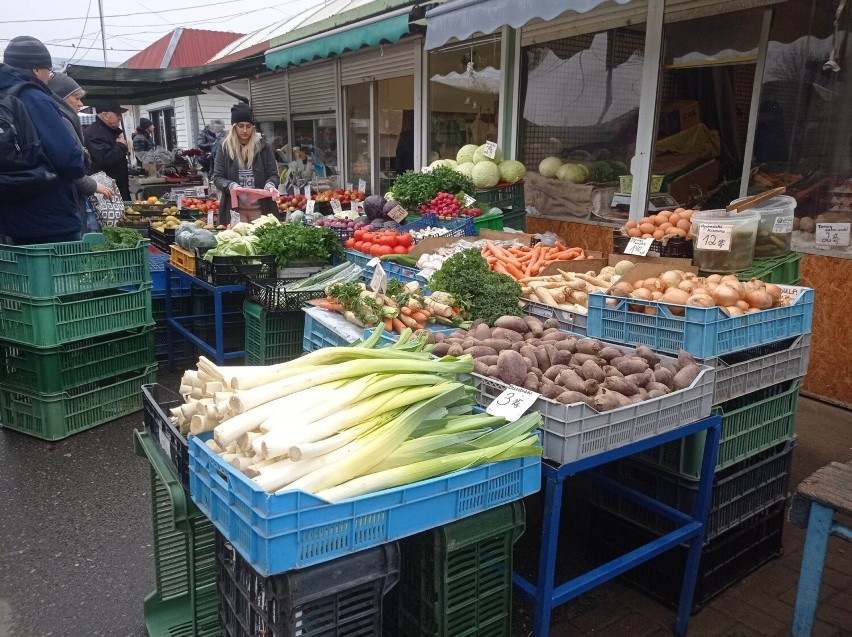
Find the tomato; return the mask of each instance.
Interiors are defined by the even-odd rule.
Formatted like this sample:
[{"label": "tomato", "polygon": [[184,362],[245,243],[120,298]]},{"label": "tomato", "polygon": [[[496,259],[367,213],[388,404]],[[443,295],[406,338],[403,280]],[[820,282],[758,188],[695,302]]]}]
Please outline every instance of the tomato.
[{"label": "tomato", "polygon": [[379,245],[377,251],[378,256],[382,256],[390,254],[394,251],[393,250],[390,246],[386,245]]},{"label": "tomato", "polygon": [[371,248],[370,249],[369,254],[372,256],[381,256],[382,252],[382,249],[387,246],[382,246],[378,244],[373,244]]},{"label": "tomato", "polygon": [[360,250],[360,251],[368,254],[371,253],[371,250],[374,244],[370,242],[366,241],[364,241]]},{"label": "tomato", "polygon": [[350,249],[354,248],[355,242],[354,236],[353,238],[346,239],[345,246],[345,247]]},{"label": "tomato", "polygon": [[409,250],[409,248],[401,245],[398,245],[393,248],[393,252],[396,254],[407,254]]},{"label": "tomato", "polygon": [[359,240],[363,239],[364,235],[367,231],[362,228],[358,228],[354,233],[354,239]]},{"label": "tomato", "polygon": [[407,233],[400,233],[397,238],[398,246],[406,247],[410,247],[413,243],[413,238],[411,234]]}]

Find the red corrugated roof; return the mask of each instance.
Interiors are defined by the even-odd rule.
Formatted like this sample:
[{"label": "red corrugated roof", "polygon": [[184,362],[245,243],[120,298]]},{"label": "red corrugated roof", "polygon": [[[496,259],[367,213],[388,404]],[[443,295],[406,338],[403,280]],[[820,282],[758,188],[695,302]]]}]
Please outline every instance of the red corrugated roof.
[{"label": "red corrugated roof", "polygon": [[209,60],[208,63],[213,64],[219,64],[238,60],[262,53],[270,48],[270,41],[265,41],[237,51],[221,57],[215,60]]},{"label": "red corrugated roof", "polygon": [[[176,68],[200,66],[204,64],[214,55],[232,42],[240,38],[242,34],[227,32],[183,28],[176,47],[166,68]],[[140,69],[145,68],[161,68],[164,56],[174,35],[174,30],[155,42],[129,59],[124,65],[128,68]]]}]

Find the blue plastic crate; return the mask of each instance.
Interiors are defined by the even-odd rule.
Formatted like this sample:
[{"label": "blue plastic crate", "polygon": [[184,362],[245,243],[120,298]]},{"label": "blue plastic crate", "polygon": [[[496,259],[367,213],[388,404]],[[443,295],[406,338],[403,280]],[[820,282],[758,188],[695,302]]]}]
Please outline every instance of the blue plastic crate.
[{"label": "blue plastic crate", "polygon": [[[419,275],[418,270],[392,262],[387,261],[381,263],[389,279],[393,279],[398,280],[404,283],[415,281],[421,284],[421,286],[426,284],[427,280]],[[374,257],[354,250],[346,249],[346,260],[361,267],[363,271],[362,278],[364,282],[369,283],[373,276],[374,268],[366,266]]]},{"label": "blue plastic crate", "polygon": [[[454,327],[438,327],[437,325],[427,324],[427,330],[431,332],[447,336],[460,328]],[[380,337],[380,342],[386,344],[391,344],[396,342],[400,336],[396,333],[384,331]],[[365,328],[363,336],[364,340],[368,339],[374,332],[375,328]]]},{"label": "blue plastic crate", "polygon": [[476,228],[473,217],[461,217],[449,220],[444,220],[438,219],[437,215],[430,213],[420,217],[420,219],[404,225],[399,229],[404,232],[409,232],[412,230],[420,230],[430,227],[439,227],[447,229],[448,233],[442,236],[451,237],[477,236]]},{"label": "blue plastic crate", "polygon": [[[165,264],[169,262],[170,255],[162,253],[149,253],[149,266],[152,284],[152,295],[156,296],[160,295],[164,295],[166,288],[166,277]],[[179,297],[188,296],[191,292],[191,284],[189,279],[183,277],[172,271],[171,275],[172,281],[171,291],[173,297]]]},{"label": "blue plastic crate", "polygon": [[340,347],[348,345],[355,341],[349,341],[335,329],[334,323],[349,325],[345,318],[339,315],[327,312],[327,321],[325,322],[307,312],[305,314],[305,323],[303,339],[303,349],[306,353],[326,347]]},{"label": "blue plastic crate", "polygon": [[[638,299],[627,299],[590,293],[589,300],[587,336],[632,345],[646,345],[657,351],[675,353],[682,349],[699,358],[711,358],[810,333],[813,316],[814,291],[809,288],[782,285],[782,289],[797,296],[791,305],[731,318],[719,308],[685,307],[685,316],[674,316],[666,304]],[[656,308],[656,314],[641,313],[628,310],[628,303],[632,305],[652,306]],[[613,307],[607,306],[607,301],[613,302]]]},{"label": "blue plastic crate", "polygon": [[540,488],[541,458],[536,456],[491,463],[420,482],[330,504],[310,494],[297,491],[269,494],[218,456],[204,444],[211,434],[190,438],[190,487],[192,499],[247,561],[264,577],[316,564],[428,530],[536,493]]}]

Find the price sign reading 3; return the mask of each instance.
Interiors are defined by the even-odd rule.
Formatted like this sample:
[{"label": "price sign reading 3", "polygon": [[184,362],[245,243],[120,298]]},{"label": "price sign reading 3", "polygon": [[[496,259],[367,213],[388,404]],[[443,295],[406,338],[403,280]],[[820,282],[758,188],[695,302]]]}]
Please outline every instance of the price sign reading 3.
[{"label": "price sign reading 3", "polygon": [[486,413],[493,416],[504,417],[508,422],[513,422],[519,419],[536,401],[541,395],[526,389],[515,386],[508,386],[486,409]]}]

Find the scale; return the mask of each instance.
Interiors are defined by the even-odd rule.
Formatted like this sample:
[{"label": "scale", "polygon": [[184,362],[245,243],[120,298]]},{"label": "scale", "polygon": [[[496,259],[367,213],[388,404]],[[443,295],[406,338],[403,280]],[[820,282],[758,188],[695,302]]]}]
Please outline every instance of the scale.
[{"label": "scale", "polygon": [[[656,213],[665,210],[673,210],[680,207],[679,203],[672,197],[668,194],[650,194],[647,208],[648,212]],[[629,211],[630,207],[631,193],[616,193],[613,197],[611,207],[618,210],[625,211]]]}]

